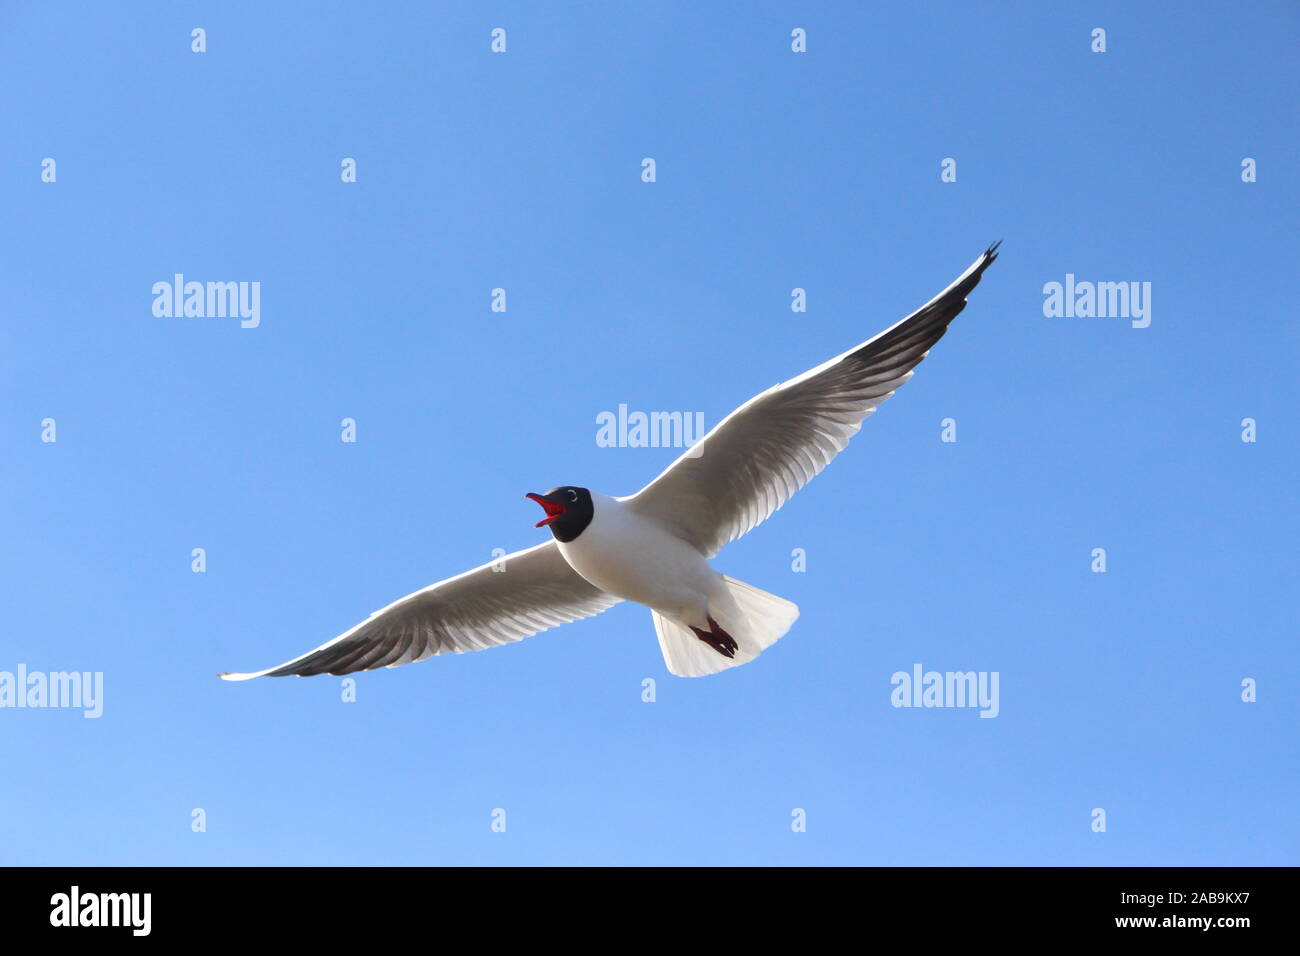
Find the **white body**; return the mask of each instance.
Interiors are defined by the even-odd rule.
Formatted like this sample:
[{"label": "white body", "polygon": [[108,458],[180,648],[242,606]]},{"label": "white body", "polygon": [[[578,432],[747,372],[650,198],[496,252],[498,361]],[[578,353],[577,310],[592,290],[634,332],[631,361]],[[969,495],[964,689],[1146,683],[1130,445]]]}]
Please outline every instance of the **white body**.
[{"label": "white body", "polygon": [[588,582],[616,596],[645,605],[655,611],[707,631],[710,602],[720,600],[726,592],[723,575],[713,569],[699,551],[661,525],[638,516],[615,498],[591,491],[594,513],[591,522],[573,542],[558,542],[559,550],[569,565]]},{"label": "white body", "polygon": [[[620,500],[592,491],[593,518],[584,530],[571,542],[557,542],[562,557],[579,576],[602,591],[650,607],[662,651],[670,671],[680,676],[701,676],[751,661],[786,632],[799,614],[796,605],[715,571],[701,552],[661,523],[637,513]],[[737,642],[735,657],[725,657],[704,643],[691,628],[711,632],[710,617]]]}]

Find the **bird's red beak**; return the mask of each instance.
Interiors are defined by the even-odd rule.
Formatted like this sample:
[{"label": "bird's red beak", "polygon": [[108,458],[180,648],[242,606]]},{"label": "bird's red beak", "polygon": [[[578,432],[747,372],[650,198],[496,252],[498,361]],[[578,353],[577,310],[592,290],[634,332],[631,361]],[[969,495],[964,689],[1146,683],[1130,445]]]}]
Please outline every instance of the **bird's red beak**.
[{"label": "bird's red beak", "polygon": [[540,528],[556,520],[566,512],[566,507],[562,504],[535,493],[528,493],[525,497],[534,501],[543,507],[547,516],[534,526]]}]

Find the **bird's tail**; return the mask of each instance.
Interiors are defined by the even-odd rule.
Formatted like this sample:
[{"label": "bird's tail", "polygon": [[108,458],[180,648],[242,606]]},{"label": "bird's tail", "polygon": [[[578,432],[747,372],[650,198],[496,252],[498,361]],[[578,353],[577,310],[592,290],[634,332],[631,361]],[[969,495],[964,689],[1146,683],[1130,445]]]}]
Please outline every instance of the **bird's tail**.
[{"label": "bird's tail", "polygon": [[676,619],[652,611],[653,620],[667,668],[674,675],[686,677],[704,676],[751,661],[785,634],[799,616],[799,608],[791,602],[735,579],[723,576],[724,589],[709,606],[710,615],[721,630],[736,643],[735,656],[728,657],[700,638],[690,626]]}]

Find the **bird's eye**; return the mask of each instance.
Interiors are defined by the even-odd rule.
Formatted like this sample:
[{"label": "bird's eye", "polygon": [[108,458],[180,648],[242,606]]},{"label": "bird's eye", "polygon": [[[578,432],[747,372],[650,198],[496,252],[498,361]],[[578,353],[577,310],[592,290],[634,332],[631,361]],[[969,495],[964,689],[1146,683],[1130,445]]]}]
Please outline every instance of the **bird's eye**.
[{"label": "bird's eye", "polygon": [[576,491],[572,490],[568,492],[571,502],[576,502],[578,499],[578,495]]}]

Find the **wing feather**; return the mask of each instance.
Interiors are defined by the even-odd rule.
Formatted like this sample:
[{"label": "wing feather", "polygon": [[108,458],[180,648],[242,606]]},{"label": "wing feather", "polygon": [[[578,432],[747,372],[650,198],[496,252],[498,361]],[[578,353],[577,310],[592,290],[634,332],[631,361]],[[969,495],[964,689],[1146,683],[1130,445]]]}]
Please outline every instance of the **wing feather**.
[{"label": "wing feather", "polygon": [[660,521],[710,557],[768,517],[829,464],[859,430],[863,421],[912,376],[914,370],[964,307],[968,296],[998,253],[996,242],[943,292],[908,317],[864,343],[803,374],[763,392],[735,410],[645,488],[623,500],[635,511]]},{"label": "wing feather", "polygon": [[618,603],[620,599],[592,585],[573,571],[559,552],[554,539],[427,587],[399,600],[324,645],[276,667],[256,672],[220,674],[226,680],[244,680],[262,676],[341,674],[401,665],[445,653],[461,653],[514,642],[557,625],[592,616]]}]

